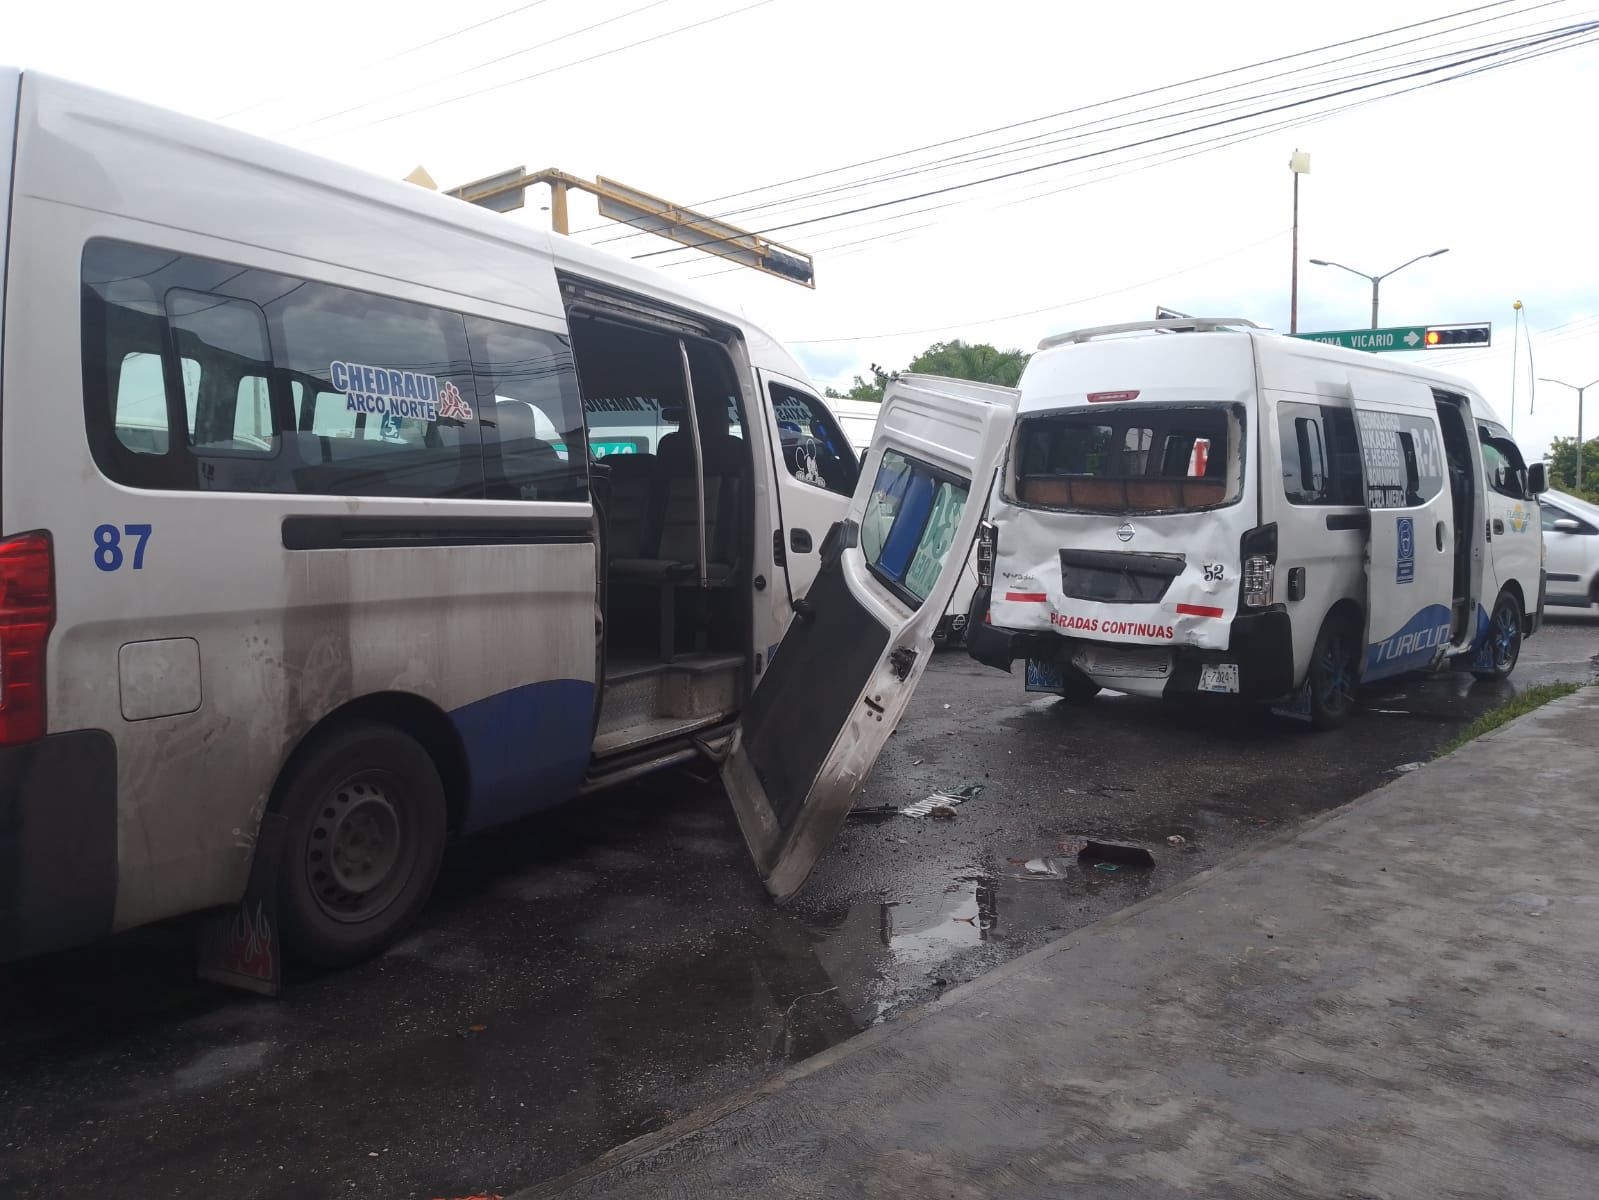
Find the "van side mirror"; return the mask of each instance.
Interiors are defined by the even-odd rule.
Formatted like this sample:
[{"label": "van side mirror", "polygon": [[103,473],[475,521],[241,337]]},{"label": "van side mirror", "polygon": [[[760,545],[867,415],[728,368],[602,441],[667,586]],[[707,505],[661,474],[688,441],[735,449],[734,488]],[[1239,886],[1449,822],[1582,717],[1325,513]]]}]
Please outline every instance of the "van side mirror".
[{"label": "van side mirror", "polygon": [[1552,531],[1571,534],[1580,532],[1582,527],[1578,521],[1570,518],[1560,518],[1555,521],[1551,527]]},{"label": "van side mirror", "polygon": [[1542,461],[1530,465],[1527,470],[1527,490],[1530,495],[1539,495],[1548,490],[1546,466]]}]

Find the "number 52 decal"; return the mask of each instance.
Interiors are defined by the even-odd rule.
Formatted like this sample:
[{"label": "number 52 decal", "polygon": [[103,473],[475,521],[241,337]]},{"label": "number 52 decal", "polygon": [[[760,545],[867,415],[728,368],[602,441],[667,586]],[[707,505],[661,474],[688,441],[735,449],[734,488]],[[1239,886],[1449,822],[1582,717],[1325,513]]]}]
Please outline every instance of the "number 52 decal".
[{"label": "number 52 decal", "polygon": [[112,524],[102,524],[94,530],[95,545],[94,558],[96,567],[103,572],[113,572],[122,568],[127,558],[122,543],[124,537],[136,540],[132,550],[132,570],[143,570],[145,550],[153,528],[151,524],[129,524],[120,528]]}]

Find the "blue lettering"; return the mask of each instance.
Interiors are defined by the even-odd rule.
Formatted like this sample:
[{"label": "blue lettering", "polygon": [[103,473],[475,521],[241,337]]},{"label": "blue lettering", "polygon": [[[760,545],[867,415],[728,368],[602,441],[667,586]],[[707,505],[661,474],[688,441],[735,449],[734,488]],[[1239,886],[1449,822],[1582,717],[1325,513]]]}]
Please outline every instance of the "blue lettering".
[{"label": "blue lettering", "polygon": [[395,396],[404,396],[404,375],[398,371],[388,371],[388,385],[384,390]]},{"label": "blue lettering", "polygon": [[363,390],[369,393],[377,392],[376,371],[367,365],[360,368],[363,384]]},{"label": "blue lettering", "polygon": [[419,399],[416,383],[416,376],[408,371],[404,376],[404,395],[409,398],[414,399]]},{"label": "blue lettering", "polygon": [[349,380],[347,368],[344,362],[336,360],[330,364],[330,377],[334,390],[341,392],[349,391]]}]

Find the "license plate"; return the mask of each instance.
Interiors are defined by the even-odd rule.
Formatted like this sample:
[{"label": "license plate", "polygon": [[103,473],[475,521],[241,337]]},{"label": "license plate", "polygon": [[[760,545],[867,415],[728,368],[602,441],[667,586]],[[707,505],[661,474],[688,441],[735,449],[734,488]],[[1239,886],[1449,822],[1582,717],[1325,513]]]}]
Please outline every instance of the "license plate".
[{"label": "license plate", "polygon": [[1239,683],[1238,665],[1232,663],[1202,664],[1197,690],[1210,693],[1239,693]]},{"label": "license plate", "polygon": [[1033,659],[1029,658],[1026,663],[1025,682],[1025,691],[1057,693],[1064,688],[1064,677],[1062,667],[1054,661]]}]

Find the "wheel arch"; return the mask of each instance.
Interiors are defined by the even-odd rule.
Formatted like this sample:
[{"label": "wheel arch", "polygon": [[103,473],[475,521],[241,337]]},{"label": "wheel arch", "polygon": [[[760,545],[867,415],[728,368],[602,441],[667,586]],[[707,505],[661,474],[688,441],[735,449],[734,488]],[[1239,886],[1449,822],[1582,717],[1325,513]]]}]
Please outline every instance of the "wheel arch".
[{"label": "wheel arch", "polygon": [[303,735],[283,761],[273,785],[266,812],[281,812],[286,798],[286,785],[302,762],[326,740],[350,725],[365,722],[384,724],[401,731],[418,742],[433,761],[445,790],[448,832],[454,833],[462,828],[467,815],[470,792],[470,772],[463,744],[449,716],[434,703],[413,693],[390,691],[370,694],[349,701],[325,715]]}]

